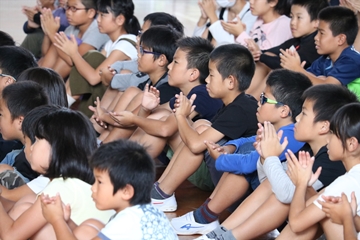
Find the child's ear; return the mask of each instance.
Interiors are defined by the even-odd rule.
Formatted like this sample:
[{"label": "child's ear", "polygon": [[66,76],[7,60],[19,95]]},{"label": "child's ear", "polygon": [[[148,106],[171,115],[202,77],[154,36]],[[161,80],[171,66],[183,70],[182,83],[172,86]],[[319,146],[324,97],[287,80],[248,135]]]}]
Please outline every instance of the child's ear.
[{"label": "child's ear", "polygon": [[156,61],[157,61],[159,66],[163,68],[166,68],[167,70],[167,66],[169,63],[166,56],[163,54],[161,54]]},{"label": "child's ear", "polygon": [[282,118],[286,118],[290,116],[291,118],[291,110],[289,106],[287,105],[283,105],[282,108],[280,115]]},{"label": "child's ear", "polygon": [[192,70],[191,68],[190,81],[191,82],[198,80],[200,77],[200,73],[198,69],[194,68]]},{"label": "child's ear", "polygon": [[230,75],[226,78],[228,79],[227,83],[228,87],[228,89],[232,90],[236,88],[237,88],[237,82],[236,78],[232,75]]},{"label": "child's ear", "polygon": [[330,122],[328,121],[321,121],[320,124],[320,128],[319,133],[320,135],[329,133]]},{"label": "child's ear", "polygon": [[351,152],[356,151],[359,145],[359,144],[358,140],[354,137],[352,137],[346,140],[347,150]]},{"label": "child's ear", "polygon": [[125,21],[125,17],[121,14],[120,15],[116,17],[115,21],[117,25],[121,26],[124,25]]},{"label": "child's ear", "polygon": [[88,18],[93,19],[94,19],[95,15],[96,17],[97,11],[95,9],[91,8],[87,10],[87,12]]},{"label": "child's ear", "polygon": [[17,126],[19,131],[22,131],[22,123],[24,119],[24,116],[20,116],[18,117],[13,121],[16,121]]},{"label": "child's ear", "polygon": [[271,0],[273,1],[268,1],[268,4],[271,6],[269,7],[276,8],[274,7],[278,4],[278,0]]},{"label": "child's ear", "polygon": [[129,201],[133,198],[134,194],[134,189],[132,185],[128,184],[122,189],[121,188],[122,195],[122,199],[127,200],[125,201]]},{"label": "child's ear", "polygon": [[311,20],[311,24],[313,28],[317,29],[319,25],[319,20],[317,19],[312,21]]},{"label": "child's ear", "polygon": [[337,37],[337,41],[339,46],[341,46],[345,44],[347,44],[347,39],[345,34],[339,34]]}]

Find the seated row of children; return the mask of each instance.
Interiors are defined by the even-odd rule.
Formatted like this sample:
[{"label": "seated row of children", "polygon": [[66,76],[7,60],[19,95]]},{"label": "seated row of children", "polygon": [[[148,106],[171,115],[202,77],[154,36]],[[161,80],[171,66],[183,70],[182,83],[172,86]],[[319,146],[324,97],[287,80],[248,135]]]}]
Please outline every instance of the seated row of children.
[{"label": "seated row of children", "polygon": [[[277,130],[286,131],[284,141],[289,143],[289,148],[296,152],[303,145],[297,141],[309,143],[312,153],[316,156],[320,153],[326,155],[326,150],[319,151],[325,142],[311,144],[312,139],[302,138],[297,139],[297,128],[301,126],[301,121],[306,114],[306,110],[312,109],[315,116],[316,112],[315,106],[306,106],[306,98],[313,99],[304,95],[305,100],[302,113],[297,117],[300,111],[298,102],[296,107],[292,106],[292,101],[288,102],[286,96],[280,95],[288,92],[281,85],[289,84],[290,79],[296,79],[294,87],[303,82],[303,90],[299,89],[297,93],[290,92],[287,97],[297,95],[296,101],[300,99],[302,92],[311,85],[310,79],[316,85],[314,78],[307,79],[303,74],[298,74],[285,70],[272,72],[268,77],[267,85],[260,97],[259,103],[252,97],[245,94],[251,83],[255,70],[252,53],[238,45],[225,45],[217,48],[211,52],[212,49],[205,40],[188,38],[179,40],[179,48],[175,51],[176,47],[171,50],[159,48],[156,44],[165,44],[160,38],[152,37],[153,42],[149,41],[153,35],[150,31],[174,31],[163,27],[152,27],[140,36],[140,44],[138,52],[140,70],[148,73],[152,84],[151,74],[156,70],[163,69],[163,71],[156,72],[159,80],[165,74],[167,65],[171,62],[172,58],[171,52],[175,54],[172,62],[169,66],[169,86],[177,86],[183,91],[173,100],[172,106],[166,103],[163,108],[158,107],[162,91],[152,87],[145,87],[146,91],[142,93],[132,87],[121,95],[128,94],[137,97],[137,103],[131,108],[127,105],[122,109],[107,113],[107,119],[114,129],[130,132],[127,137],[136,138],[136,132],[143,131],[137,135],[140,143],[151,146],[149,152],[155,156],[161,151],[161,147],[152,153],[152,144],[159,142],[151,139],[152,135],[159,138],[158,130],[150,126],[148,131],[158,132],[155,135],[144,130],[150,122],[160,125],[167,125],[170,130],[171,135],[165,139],[163,145],[169,141],[174,151],[172,160],[162,176],[154,185],[151,194],[153,204],[165,211],[174,211],[178,207],[173,193],[180,184],[199,167],[204,157],[203,151],[208,148],[205,159],[215,186],[219,180],[218,190],[226,192],[226,179],[238,178],[240,182],[238,195],[242,195],[243,188],[260,186],[243,203],[234,214],[233,221],[231,217],[222,224],[227,228],[220,227],[217,222],[218,214],[228,206],[214,204],[216,210],[210,210],[213,201],[207,200],[204,205],[194,212],[172,221],[174,229],[181,234],[195,234],[186,230],[193,230],[190,226],[197,223],[198,233],[207,233],[215,228],[214,232],[203,238],[225,238],[247,239],[259,233],[258,229],[254,227],[253,232],[241,225],[254,224],[260,217],[263,217],[264,211],[259,212],[257,219],[255,213],[262,207],[267,210],[267,200],[279,201],[279,206],[287,205],[283,209],[285,217],[279,216],[279,220],[270,223],[274,225],[281,224],[286,218],[291,201],[289,222],[291,228],[286,228],[282,234],[283,238],[288,239],[290,235],[308,228],[310,226],[297,225],[299,213],[297,210],[300,203],[292,200],[293,192],[298,195],[302,194],[289,180],[279,180],[279,178],[292,180],[298,186],[302,187],[292,175],[288,178],[279,159],[284,160],[283,155],[278,159],[268,161],[270,156],[279,156],[282,151],[264,155],[267,135]],[[331,51],[344,52],[346,48],[351,50],[350,55],[354,55],[354,51],[347,47],[354,42],[357,31],[357,27],[350,28],[349,32],[341,33],[348,26],[353,26],[354,24],[340,26],[340,33],[336,32],[331,24],[337,19],[341,19],[348,24],[350,20],[351,24],[355,18],[345,8],[328,8],[320,13],[320,23],[325,23],[324,31],[328,30],[335,34],[331,36],[336,44],[336,48],[327,49],[321,54],[334,55]],[[339,164],[316,161],[323,168],[323,172],[313,189],[318,190],[328,185],[338,176],[346,172]],[[248,160],[248,164],[240,160],[237,164],[246,164],[244,172],[238,165],[231,169],[226,159],[231,155],[226,156],[218,153],[231,152],[227,147],[220,147],[230,140],[242,137],[250,137],[240,143],[231,143],[237,150],[241,155],[236,154],[234,158],[240,157]],[[345,84],[348,78],[357,74],[355,67],[352,71],[339,72],[341,69],[336,66],[328,65],[323,61],[319,66],[330,72],[330,80],[334,79]],[[209,107],[212,111],[215,103],[208,106],[207,101],[212,100],[208,97],[218,98],[224,105],[211,121],[200,120],[195,122],[191,121],[196,115],[201,118],[201,111],[209,112]],[[330,99],[338,101],[338,95],[344,94],[345,103],[329,111],[333,113],[344,104],[356,101],[356,97],[346,90],[340,87],[334,87],[335,96]],[[286,50],[280,58],[285,67],[288,60],[296,64],[301,62],[295,51],[294,55]],[[329,126],[330,117],[318,120],[321,126],[320,135],[326,139]],[[312,166],[311,160],[299,167],[295,163],[291,165],[293,156],[288,154],[287,159],[292,168],[298,167],[299,172],[303,166],[308,173]],[[233,191],[226,195],[214,193],[210,199],[214,199],[218,196],[223,197],[227,196],[228,205],[242,196],[235,196]],[[241,145],[253,141],[258,130],[256,149],[258,153],[248,149],[243,150]],[[59,197],[52,198],[44,196],[43,200],[45,209],[47,204],[53,204],[59,207]],[[325,18],[321,19],[321,14],[330,15],[335,11],[339,12],[335,20]],[[204,91],[200,89],[201,78],[207,82],[206,89],[208,93],[201,95]],[[274,129],[266,122],[264,128],[256,126],[258,121],[262,122],[269,121],[275,124]],[[205,70],[198,69],[209,61],[209,77]],[[295,122],[295,117],[298,118],[293,137],[291,137],[292,128],[291,123]],[[141,57],[153,56],[154,65],[150,65],[150,58],[142,62]],[[318,89],[322,90],[324,86],[313,88],[317,95],[321,95]],[[348,61],[349,57],[345,56],[344,61],[356,65],[356,60]],[[284,201],[284,186],[293,191],[288,191]],[[277,226],[264,227],[264,232],[271,230]],[[195,96],[190,92],[198,86],[198,91]],[[250,208],[241,207],[247,204],[258,204]],[[289,80],[285,83],[277,82],[278,78]],[[241,217],[248,219],[239,225],[239,221]],[[262,182],[261,184],[257,181],[256,170]],[[234,173],[225,174],[219,181],[223,171]],[[337,154],[338,158],[329,158],[343,160],[343,156]],[[325,93],[332,92],[331,85],[325,85],[330,87]],[[300,153],[301,163],[306,155]],[[43,173],[41,169],[34,167],[37,172]],[[315,231],[309,231],[306,236],[310,236]],[[304,183],[308,184],[309,179],[302,179]],[[168,111],[176,107],[175,113]],[[50,223],[56,222],[47,217]],[[320,107],[322,113],[325,104]],[[256,162],[259,155],[261,156],[260,161]],[[318,44],[319,48],[327,45]],[[231,64],[226,60],[232,58]],[[337,169],[336,174],[331,168]],[[10,235],[13,231],[6,230]],[[256,218],[251,223],[250,218]],[[244,237],[246,232],[250,237]],[[208,46],[200,49],[201,45]],[[173,46],[177,40],[175,36]],[[265,112],[271,109],[272,106],[272,112]],[[308,131],[312,134],[317,131]],[[350,139],[353,135],[345,137]],[[278,186],[280,182],[285,185]],[[299,196],[304,201],[305,197]],[[276,124],[278,120],[282,124]],[[327,160],[323,156],[321,160]],[[222,232],[215,230],[220,228]],[[326,225],[323,229],[327,231]],[[346,170],[350,169],[345,165]],[[235,151],[233,146],[231,151]],[[27,158],[31,162],[31,157]],[[329,177],[326,173],[331,173]],[[241,212],[237,216],[236,212]],[[56,231],[58,226],[54,226]],[[337,231],[338,236],[341,231]]]}]

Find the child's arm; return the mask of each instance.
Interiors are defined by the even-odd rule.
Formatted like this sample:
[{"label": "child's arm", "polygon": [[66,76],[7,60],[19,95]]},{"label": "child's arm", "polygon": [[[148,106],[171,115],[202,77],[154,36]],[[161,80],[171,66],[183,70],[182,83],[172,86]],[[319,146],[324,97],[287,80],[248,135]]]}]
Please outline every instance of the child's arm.
[{"label": "child's arm", "polygon": [[34,193],[26,184],[24,185],[23,185],[14,189],[8,189],[1,185],[0,186],[1,192],[1,197],[11,201],[16,202],[22,198],[23,197],[29,194],[33,194]]},{"label": "child's arm", "polygon": [[195,106],[192,105],[197,95],[192,95],[190,99],[189,99],[180,92],[177,103],[178,105],[175,111],[175,114],[178,125],[180,135],[182,140],[189,148],[193,153],[198,153],[198,154],[202,152],[206,149],[206,145],[204,143],[205,140],[215,142],[219,141],[220,139],[224,137],[224,134],[211,127],[210,127],[202,133],[200,134],[194,129],[192,127],[189,123],[189,116],[194,110]]},{"label": "child's arm", "polygon": [[323,197],[324,201],[318,201],[319,204],[322,205],[322,209],[326,214],[326,216],[330,218],[332,222],[343,225],[344,229],[344,240],[357,240],[357,231],[355,227],[355,218],[357,217],[356,213],[357,207],[357,203],[354,191],[351,194],[351,203],[348,202],[347,196],[343,193],[341,194],[341,198],[337,197],[336,198],[330,197]]},{"label": "child's arm", "polygon": [[286,51],[282,49],[280,49],[281,53],[280,58],[281,63],[280,64],[283,68],[294,71],[302,73],[309,77],[309,78],[313,84],[313,85],[324,84],[336,84],[340,85],[341,83],[339,80],[331,76],[326,77],[324,76],[316,76],[313,74],[307,71],[303,68],[305,66],[306,62],[301,62],[301,60],[299,55],[296,50],[291,52],[287,49]]},{"label": "child's arm", "polygon": [[72,35],[70,36],[71,40],[66,36],[64,32],[61,32],[55,35],[55,41],[54,45],[68,56],[69,56],[72,62],[76,67],[81,75],[92,85],[95,85],[101,82],[100,70],[105,68],[115,62],[119,60],[129,60],[129,57],[125,55],[122,51],[116,50],[112,51],[110,55],[95,69],[91,65],[85,61],[81,54],[80,54],[75,36]]},{"label": "child's arm", "polygon": [[[303,231],[317,223],[326,217],[324,212],[321,211],[318,207],[313,204],[306,206],[306,192],[312,177],[312,166],[314,161],[314,157],[310,157],[310,154],[307,152],[299,151],[299,161],[296,157],[291,151],[288,151],[287,155],[286,153],[288,164],[288,176],[292,179],[296,186],[295,193],[292,201],[290,206],[289,219],[289,223],[290,227],[293,232],[298,233]],[[317,177],[320,173],[321,169],[319,168],[315,174]],[[311,198],[309,201],[313,199]]]}]

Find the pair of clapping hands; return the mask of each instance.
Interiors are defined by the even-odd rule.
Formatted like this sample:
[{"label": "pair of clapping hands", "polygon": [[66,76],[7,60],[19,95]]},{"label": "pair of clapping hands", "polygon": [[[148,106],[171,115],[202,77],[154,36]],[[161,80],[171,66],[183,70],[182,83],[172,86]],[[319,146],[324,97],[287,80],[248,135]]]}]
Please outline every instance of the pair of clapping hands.
[{"label": "pair of clapping hands", "polygon": [[62,201],[60,196],[58,192],[55,196],[51,197],[42,193],[40,196],[41,206],[43,215],[46,220],[47,221],[51,224],[56,222],[59,220],[63,220],[66,222],[70,219],[71,211],[70,205],[69,204],[65,205]]}]

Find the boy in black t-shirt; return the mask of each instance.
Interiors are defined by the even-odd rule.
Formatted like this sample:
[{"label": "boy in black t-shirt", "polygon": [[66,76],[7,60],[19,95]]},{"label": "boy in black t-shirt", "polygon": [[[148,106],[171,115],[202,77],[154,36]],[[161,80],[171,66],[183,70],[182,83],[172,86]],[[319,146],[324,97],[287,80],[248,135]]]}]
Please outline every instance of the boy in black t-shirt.
[{"label": "boy in black t-shirt", "polygon": [[[0,128],[2,135],[5,140],[13,140],[24,141],[24,136],[21,127],[25,115],[33,109],[39,106],[48,104],[48,97],[43,88],[37,83],[30,81],[26,81],[22,82],[18,82],[10,85],[4,88],[0,101]],[[15,151],[8,153],[0,165],[0,181],[5,187],[12,188],[16,187],[30,181],[38,176],[38,174],[32,170],[30,165],[23,154],[23,150],[13,150]],[[18,179],[19,175],[22,180]]]},{"label": "boy in black t-shirt", "polygon": [[254,98],[243,93],[249,86],[255,70],[255,65],[251,53],[245,47],[235,44],[230,44],[218,47],[210,53],[209,70],[210,74],[206,79],[208,92],[211,97],[221,99],[224,105],[211,122],[204,120],[198,120],[193,125],[189,124],[189,116],[194,108],[193,103],[197,95],[192,95],[190,99],[180,93],[175,105],[176,109],[175,114],[178,125],[180,137],[182,141],[174,154],[173,158],[161,177],[154,185],[152,191],[152,203],[160,209],[168,212],[177,210],[177,204],[175,199],[174,192],[179,185],[187,178],[197,170],[203,160],[206,147],[203,141],[208,140],[214,142],[225,142],[232,139],[251,136],[256,133],[257,127],[256,110],[257,112],[257,103]]}]

